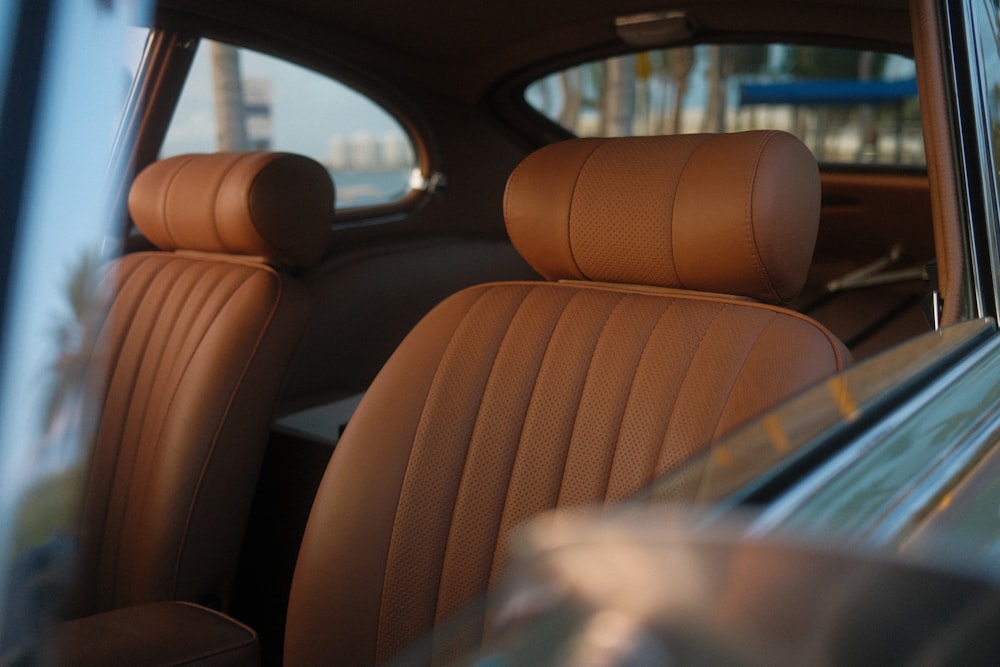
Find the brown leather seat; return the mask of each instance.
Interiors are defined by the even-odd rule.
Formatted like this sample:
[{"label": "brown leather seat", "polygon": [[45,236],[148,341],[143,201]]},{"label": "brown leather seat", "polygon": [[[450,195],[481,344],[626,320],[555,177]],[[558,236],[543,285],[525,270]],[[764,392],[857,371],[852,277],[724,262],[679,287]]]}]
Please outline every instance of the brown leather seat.
[{"label": "brown leather seat", "polygon": [[[525,159],[508,180],[504,209],[510,237],[523,256],[551,282],[491,284],[463,290],[436,307],[406,338],[374,382],[335,450],[314,505],[296,568],[286,630],[285,665],[372,664],[392,658],[497,582],[503,572],[506,543],[511,527],[542,510],[623,499],[766,408],[850,363],[846,348],[816,322],[773,304],[791,301],[804,283],[819,220],[819,179],[814,158],[796,138],[778,131],[741,134],[574,140],[543,148]],[[447,657],[447,648],[429,641],[411,657],[430,664]]]},{"label": "brown leather seat", "polygon": [[95,350],[110,374],[98,430],[82,520],[83,548],[77,616],[152,601],[178,599],[225,607],[269,427],[269,418],[284,375],[305,327],[309,310],[304,288],[280,268],[306,266],[318,261],[329,240],[334,190],[326,169],[305,157],[279,153],[182,155],[155,163],[137,175],[129,197],[130,213],[143,235],[165,252],[132,253],[111,264],[105,280],[114,283],[110,314]]}]

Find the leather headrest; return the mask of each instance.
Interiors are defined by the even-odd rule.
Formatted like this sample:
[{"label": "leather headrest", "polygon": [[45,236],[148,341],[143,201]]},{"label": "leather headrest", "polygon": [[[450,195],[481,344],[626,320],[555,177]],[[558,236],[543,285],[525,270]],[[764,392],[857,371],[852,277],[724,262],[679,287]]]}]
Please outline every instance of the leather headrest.
[{"label": "leather headrest", "polygon": [[747,296],[774,304],[794,300],[804,284],[816,240],[820,205],[820,184],[817,163],[807,148],[794,136],[780,131],[753,131],[734,134],[575,139],[547,146],[526,157],[509,178],[503,207],[508,231],[516,248],[539,273],[551,280],[570,279],[657,286]]},{"label": "leather headrest", "polygon": [[178,155],[151,164],[136,177],[129,196],[129,210],[136,225],[153,244],[164,250],[186,250],[255,256],[283,265],[308,266],[320,260],[330,238],[334,207],[334,188],[328,171],[314,160],[294,154],[271,152]]}]

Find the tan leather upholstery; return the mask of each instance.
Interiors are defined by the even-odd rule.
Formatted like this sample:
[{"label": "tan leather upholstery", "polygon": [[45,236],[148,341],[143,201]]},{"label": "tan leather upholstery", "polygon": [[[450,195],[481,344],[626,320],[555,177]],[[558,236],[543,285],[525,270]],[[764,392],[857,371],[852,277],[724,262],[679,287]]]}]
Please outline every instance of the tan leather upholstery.
[{"label": "tan leather upholstery", "polygon": [[[82,520],[84,544],[78,615],[158,600],[181,599],[225,607],[268,431],[270,415],[284,375],[303,332],[309,311],[305,289],[289,276],[254,258],[181,250],[128,254],[108,268],[106,280],[113,283],[113,303],[97,347],[98,361],[109,369],[107,393],[99,424]],[[132,215],[142,230],[170,229],[171,240],[154,239],[172,249],[179,239],[196,251],[219,249],[202,227],[225,229],[228,238],[254,239],[261,216],[247,211],[268,211],[269,225],[289,237],[318,238],[317,229],[327,229],[333,203],[329,175],[319,164],[299,157],[266,154],[188,155],[155,164],[137,177],[130,198]],[[274,256],[283,261],[310,256],[293,241],[282,241]],[[272,255],[269,249],[250,241],[228,244],[240,251]],[[203,206],[205,187],[225,206]],[[298,212],[284,221],[277,212],[284,207]],[[266,182],[282,184],[282,188],[255,185]]]},{"label": "tan leather upholstery", "polygon": [[689,135],[611,139],[597,138],[563,142],[541,149],[520,164],[509,180],[505,201],[505,217],[513,244],[536,270],[550,280],[575,279],[660,286],[727,294],[742,294],[773,303],[787,303],[798,294],[804,283],[817,235],[820,194],[817,164],[808,149],[792,135],[776,131],[754,131],[728,135]]},{"label": "tan leather upholstery", "polygon": [[[371,386],[336,449],[315,502],[297,565],[289,609],[285,646],[285,665],[370,664],[391,659],[499,581],[510,528],[544,509],[623,499],[749,418],[849,363],[846,349],[817,323],[790,311],[744,299],[627,285],[522,282],[479,286],[462,291],[439,305],[406,338]],[[799,165],[801,152],[791,137],[761,134],[724,137],[665,137],[649,140],[573,140],[530,155],[509,181],[505,209],[515,242],[538,269],[549,276],[663,284],[680,263],[685,286],[723,285],[737,294],[787,299],[803,280],[818,210],[815,164],[794,175],[802,190],[784,193],[797,203],[787,206],[776,200],[776,179],[787,176],[787,159]],[[658,226],[688,229],[687,216],[695,217],[713,243],[683,241],[699,246],[698,257],[677,258],[676,234],[662,234]],[[683,165],[699,163],[698,149],[722,163],[717,181],[706,178],[707,165],[695,166],[702,189],[686,191]],[[449,658],[448,647],[430,642],[408,657],[437,664]],[[662,255],[659,259],[630,235],[648,235]],[[797,269],[782,266],[776,253],[785,243]],[[738,289],[736,274],[746,275],[747,289]],[[765,276],[744,267],[760,262]],[[586,226],[577,245],[574,228]],[[740,243],[758,246],[737,254]]]},{"label": "tan leather upholstery", "polygon": [[129,198],[129,209],[137,226],[150,241],[163,250],[181,249],[262,257],[274,263],[296,266],[312,265],[321,258],[329,239],[333,213],[333,187],[328,173],[310,158],[287,153],[254,152],[179,155],[152,164],[137,176]]},{"label": "tan leather upholstery", "polygon": [[261,662],[257,634],[250,628],[213,610],[185,602],[160,602],[115,610],[63,623],[58,628],[58,643],[51,663],[67,667],[107,667],[113,665],[152,667],[176,667],[180,665],[204,667],[246,667]]}]

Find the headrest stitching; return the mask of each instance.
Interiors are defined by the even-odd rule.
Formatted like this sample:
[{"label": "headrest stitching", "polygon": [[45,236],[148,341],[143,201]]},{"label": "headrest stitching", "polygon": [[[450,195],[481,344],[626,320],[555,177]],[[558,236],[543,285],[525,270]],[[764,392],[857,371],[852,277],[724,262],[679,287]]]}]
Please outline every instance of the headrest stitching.
[{"label": "headrest stitching", "polygon": [[228,245],[221,231],[219,221],[220,217],[219,212],[220,198],[225,189],[226,182],[241,163],[247,159],[252,154],[246,154],[237,157],[228,167],[223,175],[218,181],[214,198],[212,210],[212,221],[211,227],[219,241],[219,245],[224,248],[227,252],[234,252],[234,249]]},{"label": "headrest stitching", "polygon": [[674,230],[676,229],[675,220],[676,205],[680,197],[680,187],[684,180],[684,175],[693,156],[707,142],[703,139],[688,153],[683,164],[678,172],[675,182],[674,193],[671,203],[669,239],[669,248],[671,267],[678,285],[682,289],[688,289],[678,269],[674,249]]},{"label": "headrest stitching", "polygon": [[286,252],[281,245],[282,238],[273,239],[269,237],[259,228],[253,205],[255,194],[255,189],[265,170],[271,165],[277,162],[286,153],[274,153],[269,156],[268,161],[257,170],[247,190],[247,206],[250,225],[258,236],[268,248],[270,248],[276,255],[285,256]]},{"label": "headrest stitching", "polygon": [[589,280],[592,279],[582,269],[577,261],[572,241],[572,231],[571,227],[572,215],[577,189],[580,183],[583,171],[589,162],[601,148],[608,144],[607,140],[599,140],[594,142],[594,147],[581,162],[576,174],[567,209],[567,219],[566,223],[567,241],[567,246],[570,258],[579,275]]},{"label": "headrest stitching", "polygon": [[171,232],[170,227],[170,219],[167,213],[168,204],[170,200],[170,191],[184,167],[191,163],[195,158],[191,155],[170,174],[169,180],[164,189],[161,204],[161,218],[163,222],[163,230],[170,245],[176,248],[180,245]]},{"label": "headrest stitching", "polygon": [[251,227],[257,235],[263,240],[266,245],[276,251],[276,254],[284,254],[271,239],[265,237],[258,226],[258,221],[256,218],[253,204],[255,200],[255,188],[262,173],[273,161],[273,159],[256,171],[247,189],[247,195],[246,199],[248,218]]},{"label": "headrest stitching", "polygon": [[773,131],[765,134],[759,143],[750,176],[747,193],[747,209],[746,214],[748,239],[755,266],[765,282],[767,287],[775,297],[778,303],[784,301],[783,297],[779,294],[767,269],[766,263],[761,258],[755,233],[755,221],[753,215],[753,198],[756,181],[756,176],[764,150],[771,139],[778,135]]},{"label": "headrest stitching", "polygon": [[[503,215],[505,220],[509,218],[510,199],[513,187],[509,186],[505,189],[503,205]],[[511,185],[519,178],[519,174],[523,169],[525,164],[525,160],[521,160],[515,168],[508,180]]]}]

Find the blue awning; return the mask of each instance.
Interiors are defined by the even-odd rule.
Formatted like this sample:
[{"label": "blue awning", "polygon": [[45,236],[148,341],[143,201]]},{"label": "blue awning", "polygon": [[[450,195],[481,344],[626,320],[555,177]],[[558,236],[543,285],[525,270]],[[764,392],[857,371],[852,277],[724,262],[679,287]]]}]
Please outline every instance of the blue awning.
[{"label": "blue awning", "polygon": [[917,79],[890,81],[875,81],[844,79],[831,79],[773,83],[748,83],[740,85],[740,105],[778,105],[783,104],[806,105],[827,105],[892,104],[902,102],[917,95]]}]

